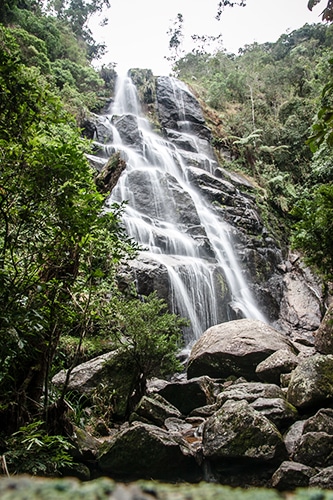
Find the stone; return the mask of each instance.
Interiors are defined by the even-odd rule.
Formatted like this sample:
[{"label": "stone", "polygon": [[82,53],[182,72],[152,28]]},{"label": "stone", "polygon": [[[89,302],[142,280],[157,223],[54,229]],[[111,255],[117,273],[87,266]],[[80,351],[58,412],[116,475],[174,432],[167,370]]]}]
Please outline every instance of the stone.
[{"label": "stone", "polygon": [[325,432],[328,434],[333,435],[333,408],[322,408],[313,416],[308,418],[304,423],[303,434],[310,432]]},{"label": "stone", "polygon": [[254,409],[255,409],[265,416],[276,425],[278,429],[282,430],[286,428],[297,419],[298,413],[295,407],[288,403],[285,398],[259,398],[250,404]]},{"label": "stone", "polygon": [[293,457],[302,437],[305,421],[299,420],[290,426],[290,427],[287,431],[284,436],[284,441],[289,457]]},{"label": "stone", "polygon": [[333,490],[333,466],[331,466],[321,470],[316,474],[311,477],[309,482],[309,486],[313,488],[320,488]]},{"label": "stone", "polygon": [[204,457],[212,461],[227,460],[236,460],[245,459],[251,461],[266,461],[283,460],[286,456],[286,452],[281,434],[273,423],[260,413],[253,408],[245,401],[227,401],[216,413],[207,420],[204,426],[202,442]]},{"label": "stone", "polygon": [[203,375],[207,375],[213,378],[226,378],[232,375],[244,377],[249,380],[258,380],[255,371],[257,365],[273,353],[281,349],[288,349],[292,352],[295,352],[292,345],[283,334],[261,321],[248,319],[240,319],[216,325],[206,330],[202,336],[194,345],[191,351],[187,369],[188,379]]},{"label": "stone", "polygon": [[202,377],[194,378],[190,380],[186,380],[178,382],[173,382],[168,384],[158,392],[159,394],[180,410],[181,414],[188,415],[196,408],[215,403],[215,398],[213,395],[213,381],[208,377],[204,376]]},{"label": "stone", "polygon": [[285,374],[290,372],[295,369],[298,364],[298,360],[296,355],[288,349],[283,349],[276,351],[268,357],[265,360],[258,364],[255,371],[259,379],[265,382],[279,384],[281,376],[281,374]]},{"label": "stone", "polygon": [[166,419],[172,417],[181,418],[181,413],[175,406],[171,405],[168,401],[158,394],[155,394],[150,396],[143,396],[134,411],[134,414],[130,416],[130,421],[136,420],[142,418],[146,421],[158,426],[163,426]]},{"label": "stone", "polygon": [[302,409],[323,405],[333,399],[333,355],[325,355],[317,354],[309,358],[305,358],[292,373],[288,389],[287,396],[288,401],[297,408]]},{"label": "stone", "polygon": [[167,431],[154,426],[138,422],[117,434],[101,448],[98,461],[98,465],[101,472],[115,477],[130,479],[141,478],[147,478],[169,480],[198,480],[201,476],[200,469],[191,453],[190,448],[185,441],[170,435]]},{"label": "stone", "polygon": [[235,383],[224,389],[217,395],[217,403],[221,405],[228,400],[245,400],[250,403],[254,402],[259,398],[263,398],[267,399],[272,398],[284,398],[284,394],[280,387],[274,384],[267,384],[260,382],[235,382]]},{"label": "stone", "polygon": [[309,433],[303,434],[292,459],[296,461],[312,467],[327,467],[333,465],[333,435],[330,435],[325,432],[307,432]]},{"label": "stone", "polygon": [[272,487],[282,491],[289,490],[294,490],[301,487],[307,487],[311,479],[316,473],[315,469],[300,463],[288,461],[284,461],[275,472],[272,477],[271,483]]},{"label": "stone", "polygon": [[323,354],[333,354],[333,301],[329,306],[321,323],[317,330],[314,334],[314,344],[317,351]]},{"label": "stone", "polygon": [[[100,383],[104,383],[107,378],[108,369],[106,363],[116,356],[116,352],[113,351],[94,358],[78,365],[71,371],[69,381],[67,387],[68,391],[76,391],[82,394],[92,392]],[[57,388],[62,388],[66,380],[67,370],[61,370],[52,378],[52,382]]]}]

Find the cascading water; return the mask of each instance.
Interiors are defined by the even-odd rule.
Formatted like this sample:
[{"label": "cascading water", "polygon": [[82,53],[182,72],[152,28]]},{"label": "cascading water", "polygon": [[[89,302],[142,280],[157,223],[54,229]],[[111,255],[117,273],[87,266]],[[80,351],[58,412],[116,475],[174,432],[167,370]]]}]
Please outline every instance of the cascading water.
[{"label": "cascading water", "polygon": [[[108,155],[119,150],[127,165],[107,202],[107,206],[127,200],[123,218],[128,233],[143,249],[140,256],[158,263],[167,270],[169,282],[169,304],[174,312],[190,319],[191,326],[184,334],[186,343],[190,345],[210,326],[231,318],[226,310],[231,301],[233,310],[238,310],[240,316],[266,321],[255,304],[234,253],[228,225],[215,215],[209,204],[190,180],[190,168],[181,144],[182,139],[191,145],[191,157],[197,158],[195,169],[203,168],[212,175],[215,159],[207,155],[203,143],[194,136],[186,119],[185,104],[182,99],[182,92],[190,92],[183,84],[175,79],[170,79],[179,112],[177,121],[181,128],[181,135],[177,134],[177,142],[172,142],[153,132],[148,122],[142,114],[135,87],[128,76],[118,80],[116,95],[109,114],[104,117],[112,133],[113,142],[103,146]],[[127,140],[124,140],[124,122],[126,126]],[[183,210],[180,209],[180,197]]]}]

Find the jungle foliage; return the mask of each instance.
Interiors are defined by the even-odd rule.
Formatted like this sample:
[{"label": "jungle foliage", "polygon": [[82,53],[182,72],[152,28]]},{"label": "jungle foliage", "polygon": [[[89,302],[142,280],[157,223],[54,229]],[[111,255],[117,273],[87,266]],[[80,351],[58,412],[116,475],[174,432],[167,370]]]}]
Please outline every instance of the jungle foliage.
[{"label": "jungle foliage", "polygon": [[[276,214],[279,226],[283,220],[285,231],[291,231],[293,244],[304,252],[308,260],[326,277],[331,277],[333,270],[331,260],[328,255],[331,242],[332,226],[329,216],[330,210],[329,193],[332,189],[333,105],[332,97],[333,83],[333,69],[332,48],[333,26],[328,24],[306,25],[281,37],[275,43],[251,44],[241,49],[237,55],[218,49],[213,52],[206,49],[204,45],[178,59],[173,68],[176,75],[189,84],[200,99],[214,133],[214,143],[224,167],[241,170],[255,179],[269,206],[268,211]],[[313,210],[318,216],[313,218]]]},{"label": "jungle foliage", "polygon": [[[137,297],[135,291],[118,286],[119,268],[136,255],[137,247],[126,235],[121,225],[122,206],[115,206],[110,210],[104,211],[105,196],[98,189],[95,182],[96,176],[85,155],[92,152],[92,144],[81,136],[80,125],[89,111],[103,104],[112,91],[115,72],[112,64],[97,73],[90,65],[90,39],[82,33],[83,22],[77,31],[72,25],[74,17],[67,10],[51,15],[43,11],[43,1],[19,1],[2,4],[0,14],[4,24],[0,24],[0,365],[0,455],[9,472],[26,472],[34,474],[57,474],[72,460],[66,434],[71,432],[72,425],[67,413],[71,406],[65,398],[66,386],[59,393],[51,384],[51,377],[62,368],[70,371],[86,357],[93,357],[115,348],[133,360],[130,390],[125,396],[129,401],[132,394],[145,388],[145,381],[148,376],[173,370],[178,366],[176,355],[180,346],[183,320],[169,313],[155,297]],[[70,8],[80,9],[81,2],[71,1]],[[144,322],[145,339],[139,337]],[[97,1],[93,3],[96,8],[106,3]]]}]

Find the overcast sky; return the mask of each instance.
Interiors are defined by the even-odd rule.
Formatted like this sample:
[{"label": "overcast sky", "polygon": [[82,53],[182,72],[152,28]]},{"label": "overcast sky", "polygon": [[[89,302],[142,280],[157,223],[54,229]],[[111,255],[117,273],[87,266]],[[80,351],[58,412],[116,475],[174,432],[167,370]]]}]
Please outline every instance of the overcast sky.
[{"label": "overcast sky", "polygon": [[108,52],[99,63],[117,62],[117,71],[121,73],[135,67],[152,69],[154,75],[167,75],[170,71],[170,65],[165,57],[170,56],[168,47],[169,39],[167,32],[180,12],[183,16],[184,48],[188,53],[192,47],[191,35],[222,35],[223,47],[229,52],[237,53],[239,48],[254,42],[263,43],[267,41],[275,42],[280,35],[298,28],[307,23],[321,22],[320,14],[326,4],[324,0],[310,12],[307,8],[307,0],[247,0],[247,7],[230,7],[225,9],[219,22],[215,18],[218,0],[110,0],[111,8],[102,15],[110,20],[105,28],[100,26],[98,17],[93,18],[89,24],[96,41],[106,43]]}]

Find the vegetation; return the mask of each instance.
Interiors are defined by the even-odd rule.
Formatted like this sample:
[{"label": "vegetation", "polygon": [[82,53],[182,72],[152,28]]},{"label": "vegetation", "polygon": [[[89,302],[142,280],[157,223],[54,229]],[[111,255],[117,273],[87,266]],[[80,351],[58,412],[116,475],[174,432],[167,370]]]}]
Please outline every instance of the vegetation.
[{"label": "vegetation", "polygon": [[[120,222],[122,206],[115,206],[107,212],[103,211],[104,199],[95,182],[95,174],[86,157],[93,145],[82,137],[78,126],[83,123],[89,111],[103,105],[113,87],[114,65],[103,67],[99,75],[89,64],[95,48],[85,28],[85,22],[92,9],[99,9],[107,1],[54,3],[55,15],[43,12],[44,1],[19,1],[3,3],[0,10],[0,142],[0,389],[1,452],[10,472],[28,472],[34,474],[56,474],[71,461],[70,446],[65,436],[71,433],[72,426],[66,414],[69,407],[65,397],[66,387],[58,394],[50,384],[51,376],[62,367],[68,369],[68,374],[83,358],[124,346],[124,358],[130,353],[134,362],[132,378],[144,389],[143,381],[149,375],[175,369],[182,321],[165,311],[164,306],[154,297],[143,300],[128,292],[118,290],[118,269],[135,256],[137,248],[125,235]],[[131,398],[135,382],[126,398]]]},{"label": "vegetation", "polygon": [[[76,398],[55,391],[50,382],[53,374],[62,367],[70,371],[81,361],[110,350],[117,353],[117,367],[127,374],[115,388],[93,396],[98,407],[95,414],[110,422],[116,413],[115,402],[122,393],[123,416],[128,414],[145,391],[147,378],[178,370],[176,354],[180,346],[183,320],[167,312],[165,304],[154,296],[138,298],[133,290],[118,287],[118,270],[136,255],[137,248],[124,234],[120,221],[122,206],[115,206],[108,212],[103,211],[104,195],[86,158],[92,145],[81,137],[81,128],[89,111],[99,109],[113,90],[115,67],[112,63],[96,73],[90,62],[103,52],[103,47],[95,43],[87,27],[88,17],[109,4],[108,0],[73,0],[69,1],[15,0],[2,2],[0,6],[0,336],[0,419],[2,432],[1,451],[10,470],[35,474],[57,474],[71,461],[70,446],[65,436],[70,433],[72,424],[65,413]],[[214,135],[214,142],[222,163],[228,168],[239,169],[254,178],[263,193],[270,211],[290,231],[291,241],[327,279],[333,279],[332,234],[333,196],[332,176],[333,114],[332,27],[328,25],[309,25],[281,37],[276,43],[245,46],[238,55],[228,54],[220,47],[212,53],[207,50],[215,40],[198,36],[195,52],[184,56],[181,50],[182,17],[178,14],[172,31],[170,46],[175,73],[199,94]],[[332,5],[330,0],[323,12],[324,19],[331,20]],[[153,102],[153,89],[146,85],[142,92]],[[319,1],[309,1],[310,9]],[[225,5],[246,2],[221,2]]]},{"label": "vegetation", "polygon": [[[332,100],[332,25],[316,24],[305,26],[288,34],[283,34],[275,43],[253,44],[246,46],[236,55],[220,50],[209,52],[207,44],[178,59],[174,65],[174,72],[181,79],[186,81],[201,100],[214,135],[214,144],[222,162],[226,168],[239,169],[253,177],[264,194],[267,215],[274,227],[274,213],[276,230],[284,224],[284,236],[292,236],[292,244],[303,251],[309,262],[327,278],[333,273],[329,257],[323,255],[330,252],[329,225],[329,193],[332,183],[332,147],[333,143]],[[228,151],[232,157],[223,154]]]}]

